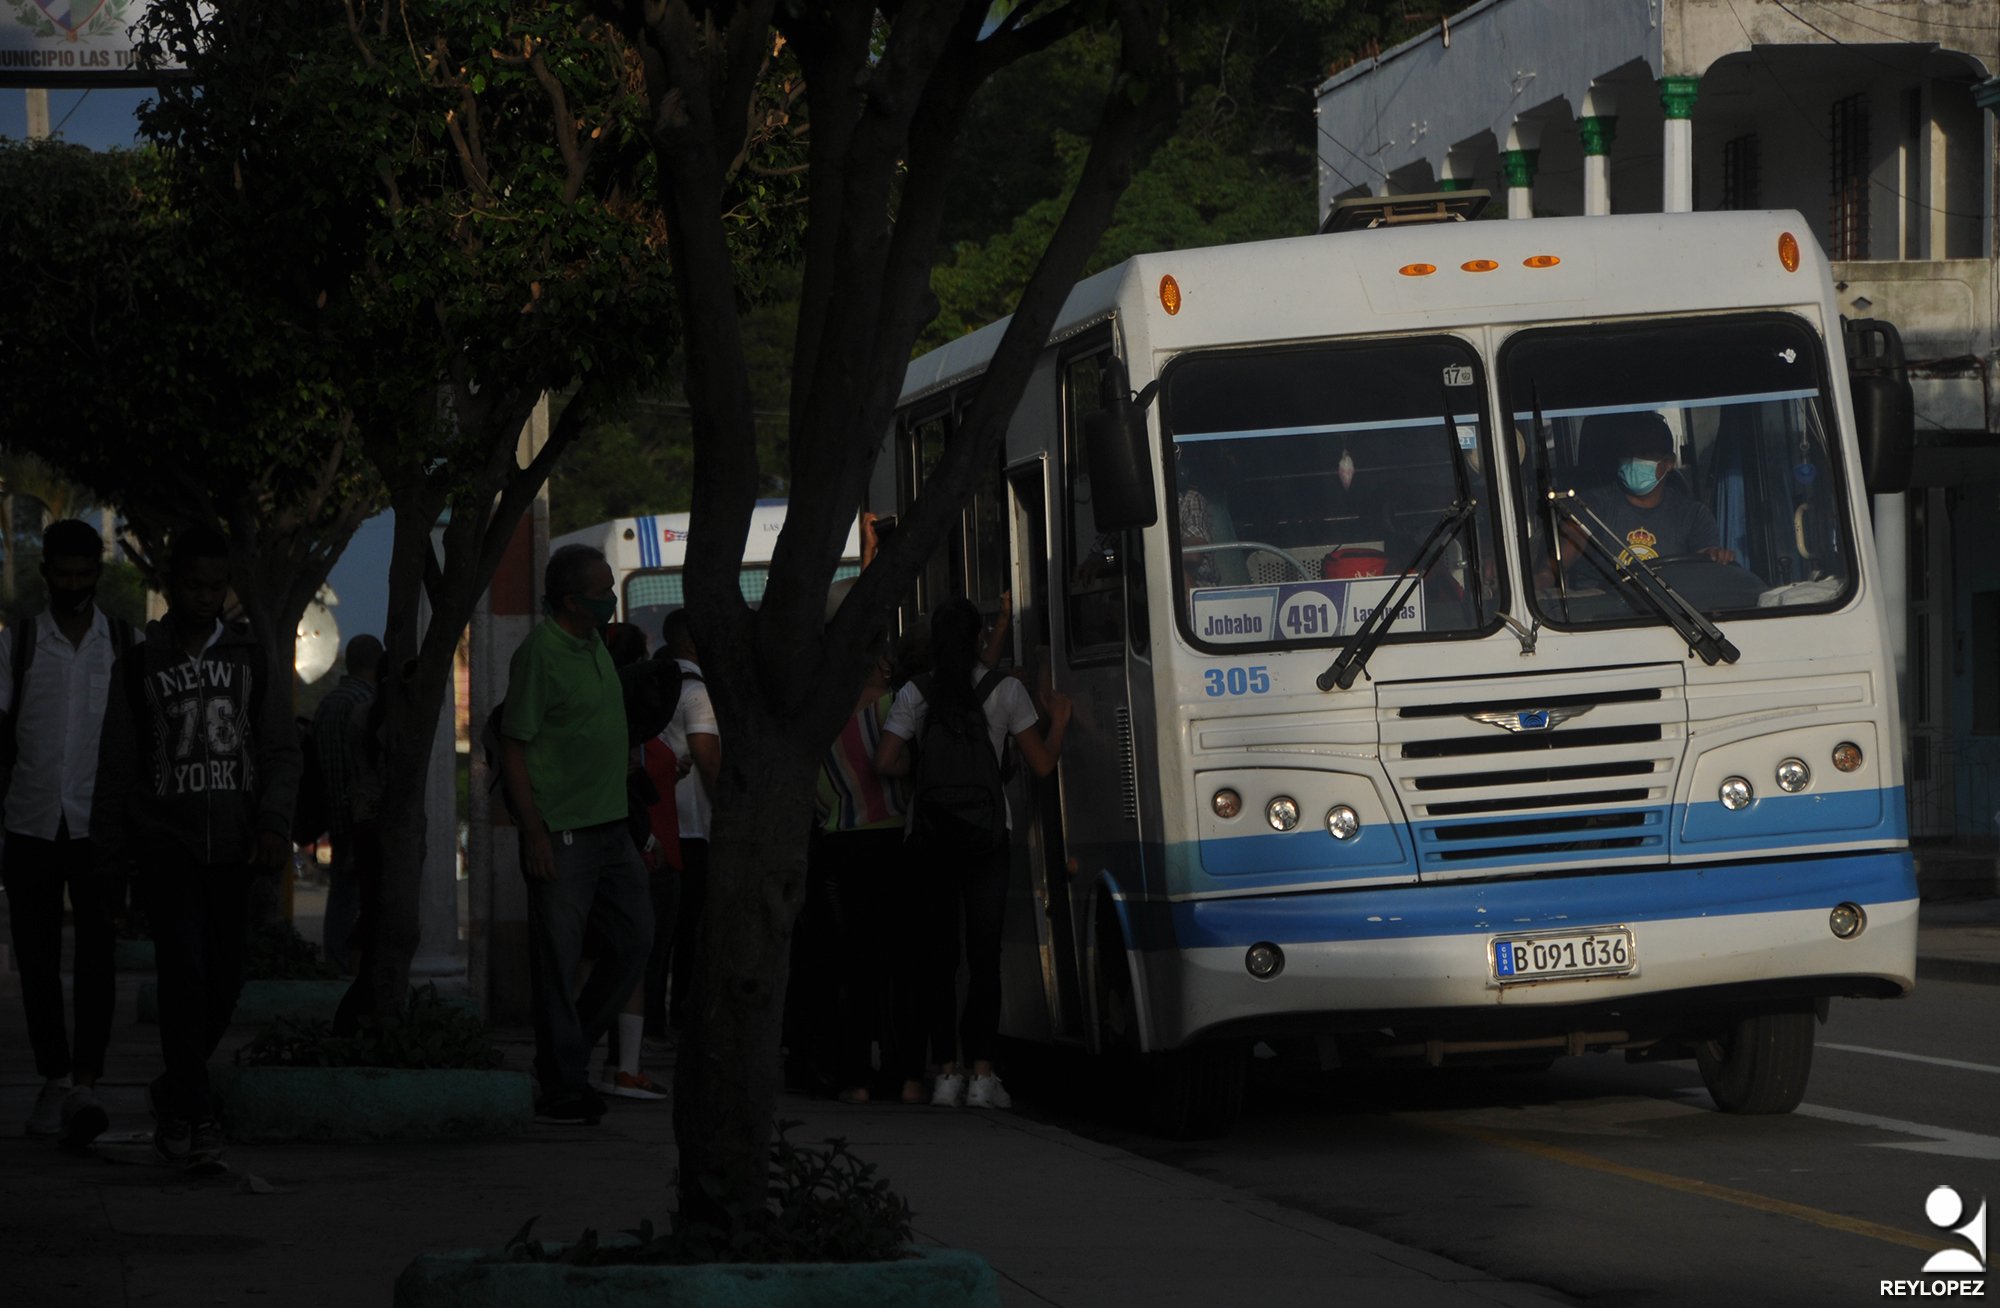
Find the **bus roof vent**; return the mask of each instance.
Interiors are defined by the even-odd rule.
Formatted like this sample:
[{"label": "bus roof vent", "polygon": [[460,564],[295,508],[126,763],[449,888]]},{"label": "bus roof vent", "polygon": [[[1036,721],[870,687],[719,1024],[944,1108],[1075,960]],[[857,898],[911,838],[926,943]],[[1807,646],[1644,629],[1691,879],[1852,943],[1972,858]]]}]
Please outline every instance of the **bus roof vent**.
[{"label": "bus roof vent", "polygon": [[1469,221],[1478,217],[1490,199],[1490,192],[1476,189],[1412,195],[1377,197],[1365,196],[1335,202],[1319,229],[1321,234],[1422,224]]}]

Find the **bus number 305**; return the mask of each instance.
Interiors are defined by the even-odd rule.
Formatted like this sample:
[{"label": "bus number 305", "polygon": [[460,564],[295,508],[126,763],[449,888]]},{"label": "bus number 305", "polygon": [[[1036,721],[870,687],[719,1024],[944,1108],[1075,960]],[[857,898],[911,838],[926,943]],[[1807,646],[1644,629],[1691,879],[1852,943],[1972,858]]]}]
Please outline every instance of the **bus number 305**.
[{"label": "bus number 305", "polygon": [[1205,694],[1210,697],[1261,695],[1269,693],[1271,684],[1268,668],[1265,664],[1245,667],[1209,668],[1204,670]]}]

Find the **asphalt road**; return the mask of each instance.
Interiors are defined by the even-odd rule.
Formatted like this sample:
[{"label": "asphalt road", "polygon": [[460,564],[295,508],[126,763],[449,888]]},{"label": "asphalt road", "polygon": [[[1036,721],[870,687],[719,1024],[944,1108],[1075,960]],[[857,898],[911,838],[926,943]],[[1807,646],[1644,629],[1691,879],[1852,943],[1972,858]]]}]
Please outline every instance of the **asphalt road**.
[{"label": "asphalt road", "polygon": [[1903,1001],[1836,1001],[1818,1042],[1806,1103],[1788,1117],[1734,1117],[1715,1112],[1692,1063],[1629,1065],[1617,1054],[1561,1059],[1547,1072],[1477,1070],[1299,1076],[1260,1066],[1240,1127],[1226,1140],[1175,1145],[1089,1119],[1064,1124],[1268,1198],[1593,1305],[1770,1304],[1830,1305],[1879,1302],[1879,1281],[1918,1278],[1933,1252],[1967,1243],[1930,1225],[1925,1202],[1938,1185],[1952,1185],[1966,1201],[1964,1221],[2000,1194],[2000,987],[1927,981]]}]

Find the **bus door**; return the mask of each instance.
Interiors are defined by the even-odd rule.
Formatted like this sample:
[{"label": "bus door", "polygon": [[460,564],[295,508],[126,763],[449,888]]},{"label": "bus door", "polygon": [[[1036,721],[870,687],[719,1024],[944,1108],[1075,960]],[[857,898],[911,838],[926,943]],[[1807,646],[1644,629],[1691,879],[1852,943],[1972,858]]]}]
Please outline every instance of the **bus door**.
[{"label": "bus door", "polygon": [[[1025,831],[1028,890],[1026,902],[1033,933],[1021,932],[1038,946],[1041,991],[1045,999],[1046,1027],[1034,1019],[1040,1015],[1021,1011],[1009,1025],[1016,1034],[1078,1040],[1083,1032],[1077,961],[1079,952],[1071,901],[1069,866],[1064,840],[1060,764],[1056,775],[1040,780],[1023,767],[1010,797],[1017,813],[1032,814]],[[1039,453],[1006,471],[1011,515],[1012,593],[1015,613],[1012,654],[1015,666],[1026,671],[1031,691],[1049,685],[1054,672],[1051,596],[1060,602],[1061,589],[1051,586],[1048,492],[1050,460]]]}]

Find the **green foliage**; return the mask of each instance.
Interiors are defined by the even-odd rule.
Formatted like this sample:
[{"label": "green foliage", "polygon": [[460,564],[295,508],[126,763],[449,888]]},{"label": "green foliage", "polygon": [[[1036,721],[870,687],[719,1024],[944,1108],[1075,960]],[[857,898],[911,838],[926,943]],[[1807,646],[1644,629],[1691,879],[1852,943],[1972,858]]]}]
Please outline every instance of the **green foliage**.
[{"label": "green foliage", "polygon": [[[1318,135],[1314,110],[1317,84],[1364,50],[1410,35],[1436,14],[1416,11],[1406,0],[1227,0],[1176,11],[1174,37],[1187,102],[1176,133],[1134,178],[1086,270],[1097,272],[1138,253],[1302,235],[1316,227]],[[998,75],[968,122],[954,178],[955,207],[942,235],[953,247],[932,272],[940,311],[917,345],[925,351],[1008,314],[1052,236],[1086,156],[1104,69],[1115,57],[1111,36],[1087,30]]]},{"label": "green foliage", "polygon": [[779,1122],[770,1150],[766,1200],[760,1213],[738,1214],[728,1227],[678,1222],[667,1233],[656,1233],[650,1220],[606,1243],[590,1228],[575,1241],[554,1247],[530,1238],[536,1219],[530,1219],[508,1242],[500,1260],[556,1262],[573,1265],[632,1264],[779,1263],[891,1261],[906,1257],[911,1234],[911,1208],[870,1163],[851,1153],[844,1139],[829,1139],[825,1150],[792,1144],[787,1133],[797,1123]]},{"label": "green foliage", "polygon": [[500,1066],[503,1054],[491,1044],[487,1028],[477,1017],[439,997],[433,985],[413,990],[403,1011],[381,1017],[362,1017],[353,1036],[334,1035],[329,1022],[280,1018],[237,1052],[236,1061],[245,1066],[429,1068],[436,1069],[488,1069]]},{"label": "green foliage", "polygon": [[289,921],[278,921],[249,932],[244,963],[244,976],[249,979],[333,979],[340,977],[340,970],[322,957],[319,948],[306,940]]}]

